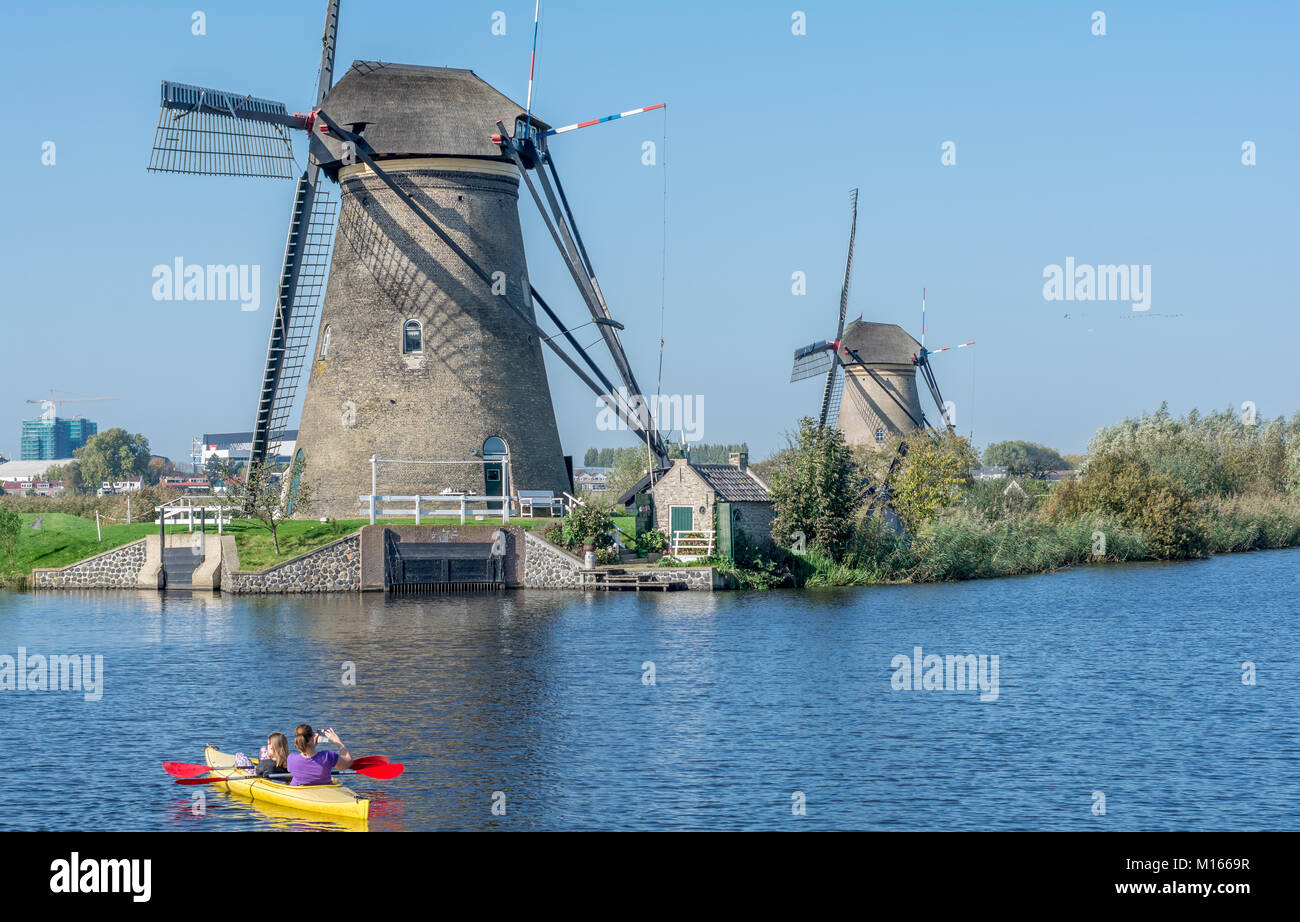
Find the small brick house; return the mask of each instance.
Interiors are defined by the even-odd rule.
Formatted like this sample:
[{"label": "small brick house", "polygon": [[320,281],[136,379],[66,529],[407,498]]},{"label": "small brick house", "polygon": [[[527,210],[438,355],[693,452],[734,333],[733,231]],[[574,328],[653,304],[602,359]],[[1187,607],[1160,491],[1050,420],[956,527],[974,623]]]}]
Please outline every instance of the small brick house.
[{"label": "small brick house", "polygon": [[772,500],[767,485],[748,468],[747,452],[732,452],[729,464],[694,464],[686,459],[676,459],[649,490],[653,498],[653,526],[671,537],[674,531],[706,531],[714,529],[714,515],[717,503],[730,503],[735,529],[766,550],[772,547],[771,531],[773,516]]}]

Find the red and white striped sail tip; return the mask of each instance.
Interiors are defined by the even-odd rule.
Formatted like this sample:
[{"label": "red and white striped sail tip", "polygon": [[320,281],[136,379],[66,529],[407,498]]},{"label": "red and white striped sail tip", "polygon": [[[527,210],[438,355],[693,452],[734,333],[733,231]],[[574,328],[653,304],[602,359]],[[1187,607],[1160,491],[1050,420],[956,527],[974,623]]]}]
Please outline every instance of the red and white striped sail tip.
[{"label": "red and white striped sail tip", "polygon": [[968,346],[972,346],[976,343],[973,341],[961,344],[951,347],[946,347],[934,350],[929,350],[930,354],[957,349],[964,348]]},{"label": "red and white striped sail tip", "polygon": [[542,137],[563,133],[582,128],[648,112],[666,107],[666,103],[660,103],[582,122],[576,123],[558,128],[553,128],[541,133]]}]

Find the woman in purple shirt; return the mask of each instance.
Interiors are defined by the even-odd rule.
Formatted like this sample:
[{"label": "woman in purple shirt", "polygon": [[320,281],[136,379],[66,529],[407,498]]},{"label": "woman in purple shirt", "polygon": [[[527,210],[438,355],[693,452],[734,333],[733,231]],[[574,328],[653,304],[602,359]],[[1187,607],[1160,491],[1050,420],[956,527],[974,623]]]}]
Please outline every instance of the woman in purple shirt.
[{"label": "woman in purple shirt", "polygon": [[[295,746],[299,752],[288,755],[287,766],[292,775],[291,786],[328,784],[332,783],[331,770],[346,770],[352,765],[353,759],[347,749],[333,729],[325,729],[319,734],[314,733],[310,725],[301,724],[295,730]],[[323,750],[318,752],[316,746],[321,737],[338,746],[338,751]]]}]

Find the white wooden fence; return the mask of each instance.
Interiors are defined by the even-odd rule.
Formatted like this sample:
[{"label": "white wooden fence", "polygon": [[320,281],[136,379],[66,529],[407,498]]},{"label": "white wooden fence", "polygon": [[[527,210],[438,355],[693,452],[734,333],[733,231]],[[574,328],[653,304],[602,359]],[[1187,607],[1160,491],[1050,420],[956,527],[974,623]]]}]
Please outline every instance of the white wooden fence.
[{"label": "white wooden fence", "polygon": [[467,515],[477,516],[499,515],[503,524],[509,524],[512,505],[509,497],[462,494],[433,494],[408,496],[386,495],[363,495],[359,497],[362,513],[368,516],[370,524],[375,524],[377,518],[408,518],[413,516],[416,524],[421,524],[423,517],[458,517],[461,524],[467,523]]},{"label": "white wooden fence", "polygon": [[195,525],[217,524],[218,534],[222,534],[223,525],[231,523],[231,515],[236,509],[230,506],[195,504],[188,497],[180,497],[153,509],[157,515],[153,524],[187,525],[192,533]]},{"label": "white wooden fence", "polygon": [[692,531],[676,531],[672,532],[671,556],[684,560],[713,556],[715,546],[716,532],[712,530],[696,530]]}]

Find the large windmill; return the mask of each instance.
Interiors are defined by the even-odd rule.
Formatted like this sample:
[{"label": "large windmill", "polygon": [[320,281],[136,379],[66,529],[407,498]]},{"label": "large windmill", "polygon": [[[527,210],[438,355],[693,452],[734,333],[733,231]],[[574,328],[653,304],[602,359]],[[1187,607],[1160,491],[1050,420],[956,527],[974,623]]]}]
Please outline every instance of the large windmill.
[{"label": "large windmill", "polygon": [[[290,113],[281,102],[164,81],[151,171],[294,178],[291,129],[309,134],[309,158],[297,185],[255,420],[252,461],[264,459],[283,438],[304,366],[311,365],[296,445],[314,487],[316,515],[356,515],[358,495],[370,491],[370,458],[445,460],[440,482],[457,491],[493,493],[487,466],[463,465],[462,459],[492,457],[508,465],[513,488],[561,491],[570,487],[542,355],[545,344],[666,464],[667,453],[648,413],[613,319],[556,172],[547,139],[576,126],[554,129],[467,70],[357,61],[335,85],[332,80],[339,2],[329,0],[315,104],[307,113]],[[590,317],[615,368],[611,376],[529,283],[517,206],[521,184],[528,188],[578,287]],[[547,332],[537,321],[538,306],[559,332]],[[322,175],[339,185],[338,203],[321,182]],[[315,355],[309,353],[319,308],[320,324]]]},{"label": "large windmill", "polygon": [[[898,325],[865,321],[860,317],[846,325],[857,218],[857,189],[851,194],[852,222],[844,283],[841,292],[836,337],[832,340],[820,340],[795,350],[791,383],[825,374],[818,420],[819,427],[839,427],[849,445],[883,446],[891,436],[904,436],[933,426],[922,411],[916,380],[919,369],[949,431],[953,428],[929,361],[929,356],[943,350],[927,350]],[[923,294],[922,335],[924,339],[925,314]],[[847,413],[843,406],[847,396]]]}]

